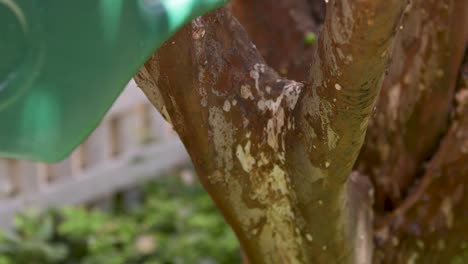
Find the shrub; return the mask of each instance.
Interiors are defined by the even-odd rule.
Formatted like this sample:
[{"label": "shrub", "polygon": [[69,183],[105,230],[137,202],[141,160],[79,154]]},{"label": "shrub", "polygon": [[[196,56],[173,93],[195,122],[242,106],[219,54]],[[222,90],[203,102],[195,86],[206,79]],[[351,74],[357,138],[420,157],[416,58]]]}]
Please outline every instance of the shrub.
[{"label": "shrub", "polygon": [[160,264],[199,263],[239,263],[240,259],[237,239],[217,211],[209,197],[198,184],[191,185],[183,184],[179,177],[163,177],[143,187],[143,201],[136,207],[115,206],[117,209],[106,211],[81,207],[71,207],[58,209],[40,214],[30,212],[16,217],[14,234],[1,234],[0,239],[0,264],[57,263],[109,264],[132,263]]}]

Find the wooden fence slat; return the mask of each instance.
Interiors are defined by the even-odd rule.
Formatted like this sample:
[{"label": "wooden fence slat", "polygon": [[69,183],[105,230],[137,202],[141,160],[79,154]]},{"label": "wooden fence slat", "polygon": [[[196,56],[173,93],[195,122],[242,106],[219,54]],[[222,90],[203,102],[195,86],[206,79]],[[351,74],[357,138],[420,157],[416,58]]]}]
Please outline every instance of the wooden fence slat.
[{"label": "wooden fence slat", "polygon": [[139,133],[141,124],[139,118],[137,105],[128,112],[120,118],[119,129],[118,141],[120,144],[122,152],[133,151],[139,147],[140,143],[140,135]]},{"label": "wooden fence slat", "polygon": [[110,144],[110,157],[115,158],[120,154],[122,150],[122,145],[121,147],[122,142],[120,142],[121,133],[120,129],[119,131],[121,121],[117,116],[113,116],[109,123],[108,136],[107,136],[109,144]]},{"label": "wooden fence slat", "polygon": [[51,172],[52,172],[50,164],[38,163],[36,166],[37,175],[36,176],[38,181],[40,185],[40,188],[44,188],[49,183],[51,176]]},{"label": "wooden fence slat", "polygon": [[71,163],[71,173],[73,177],[78,176],[84,171],[85,163],[85,152],[86,144],[83,144],[80,146],[74,151],[73,152],[70,157]]},{"label": "wooden fence slat", "polygon": [[11,180],[11,177],[9,171],[9,165],[7,160],[0,160],[0,199],[3,199],[12,195],[14,191],[14,184]]},{"label": "wooden fence slat", "polygon": [[15,163],[15,167],[16,173],[16,177],[18,177],[19,182],[19,192],[24,193],[35,193],[39,192],[44,184],[43,179],[41,179],[38,172],[38,168],[37,164],[32,162],[26,161],[20,161]]},{"label": "wooden fence slat", "polygon": [[111,155],[111,148],[110,141],[108,135],[110,129],[109,122],[105,121],[95,130],[87,140],[85,144],[86,144],[86,150],[85,157],[88,170],[96,166],[110,159]]},{"label": "wooden fence slat", "polygon": [[153,134],[154,134],[151,130],[151,116],[150,111],[154,109],[151,104],[147,103],[143,103],[139,105],[138,104],[136,111],[138,119],[138,135],[139,143],[142,144],[146,144],[152,141]]}]

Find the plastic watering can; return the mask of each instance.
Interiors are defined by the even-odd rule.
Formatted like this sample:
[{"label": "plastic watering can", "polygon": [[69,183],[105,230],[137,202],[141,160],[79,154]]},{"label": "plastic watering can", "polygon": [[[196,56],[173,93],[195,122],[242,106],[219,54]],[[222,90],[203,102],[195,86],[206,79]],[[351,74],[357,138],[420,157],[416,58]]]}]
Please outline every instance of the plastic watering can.
[{"label": "plastic watering can", "polygon": [[65,157],[93,131],[128,82],[155,50],[184,24],[191,19],[227,3],[227,0],[0,0],[0,156],[11,158],[53,162]]}]

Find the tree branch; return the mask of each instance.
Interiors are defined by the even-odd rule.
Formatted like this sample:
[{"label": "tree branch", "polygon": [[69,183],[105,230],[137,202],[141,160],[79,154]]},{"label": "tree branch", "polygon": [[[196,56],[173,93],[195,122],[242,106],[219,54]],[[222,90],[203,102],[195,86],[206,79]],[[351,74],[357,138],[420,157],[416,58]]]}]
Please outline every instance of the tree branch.
[{"label": "tree branch", "polygon": [[[306,203],[299,205],[307,223],[314,223],[313,233],[321,234],[319,241],[327,241],[335,258],[344,252],[351,252],[354,244],[349,231],[353,229],[353,219],[349,219],[347,205],[353,202],[346,192],[347,178],[361,148],[370,115],[381,85],[391,52],[393,39],[405,1],[329,1],[324,28],[317,45],[311,67],[311,83],[300,98],[297,115],[300,142],[293,143],[290,152],[299,154],[291,158],[309,164],[310,170],[293,174],[293,182],[300,201],[322,201],[326,205],[322,208]],[[316,216],[322,216],[328,223],[315,224],[319,221]],[[335,226],[335,229],[321,229],[324,225]]]},{"label": "tree branch", "polygon": [[466,254],[467,243],[466,236],[468,229],[466,225],[468,218],[468,197],[467,193],[468,185],[468,128],[468,60],[465,65],[460,84],[460,89],[457,94],[457,105],[455,113],[455,117],[436,154],[429,163],[425,174],[422,180],[415,188],[411,195],[403,202],[401,206],[390,215],[378,222],[378,237],[379,245],[375,261],[379,263],[405,263],[411,258],[417,258],[420,263],[432,262],[437,263],[464,263],[468,258]]},{"label": "tree branch", "polygon": [[388,57],[391,52],[393,36],[397,26],[403,6],[403,1],[330,1],[324,31],[319,40],[312,66],[311,75],[312,81],[300,101],[299,116],[299,125],[303,142],[307,149],[310,160],[331,176],[326,180],[329,184],[341,186],[348,175],[359,151],[367,128],[367,122],[379,91],[380,87],[388,61]]},{"label": "tree branch", "polygon": [[[222,10],[198,19],[184,28],[171,40],[164,45],[146,64],[140,75],[136,79],[150,99],[157,102],[153,97],[155,89],[159,90],[174,126],[184,143],[191,156],[202,182],[236,232],[250,260],[255,263],[300,263],[309,258],[306,245],[307,234],[298,232],[296,213],[294,194],[289,192],[289,183],[285,169],[285,139],[294,126],[290,117],[303,84],[281,79],[274,71],[267,67],[239,24],[227,11]],[[155,81],[144,81],[150,77]]]},{"label": "tree branch", "polygon": [[376,207],[381,214],[384,210],[390,211],[398,206],[407,194],[407,190],[415,180],[419,178],[424,171],[423,164],[431,157],[438,146],[441,137],[446,131],[453,98],[458,69],[462,59],[467,40],[468,2],[463,0],[414,0],[406,9],[402,26],[397,35],[392,64],[389,69],[374,117],[371,121],[367,137],[358,167],[364,173],[371,176],[376,187]]}]

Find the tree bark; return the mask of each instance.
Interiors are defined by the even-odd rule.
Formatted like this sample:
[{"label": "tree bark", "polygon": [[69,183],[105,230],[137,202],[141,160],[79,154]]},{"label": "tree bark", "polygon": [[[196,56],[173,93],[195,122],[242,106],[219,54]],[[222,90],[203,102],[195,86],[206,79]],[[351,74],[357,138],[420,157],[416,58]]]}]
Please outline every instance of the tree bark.
[{"label": "tree bark", "polygon": [[306,43],[305,39],[308,34],[313,33],[318,36],[323,23],[325,11],[325,1],[319,1],[312,2],[307,0],[259,0],[255,1],[247,0],[238,0],[231,3],[230,9],[245,29],[252,41],[263,57],[268,65],[284,77],[298,81],[304,82],[308,80],[309,66],[312,60],[313,52],[313,45]]},{"label": "tree bark", "polygon": [[389,68],[375,113],[370,123],[369,132],[357,166],[362,173],[370,176],[376,189],[377,194],[375,208],[380,214],[397,208],[407,196],[413,183],[424,175],[424,165],[438,148],[441,139],[447,131],[459,67],[466,47],[468,16],[468,2],[463,0],[412,0],[406,8],[403,21],[397,34],[392,62]]},{"label": "tree bark", "polygon": [[310,80],[305,84],[283,78],[267,65],[243,28],[227,9],[222,9],[195,20],[170,40],[145,64],[136,77],[137,82],[157,109],[171,122],[188,150],[202,183],[236,233],[251,263],[370,263],[372,256],[370,205],[371,185],[358,172],[349,176],[362,144],[368,122],[379,91],[392,49],[393,40],[404,5],[404,0],[329,1],[323,31],[311,52]]},{"label": "tree bark", "polygon": [[468,197],[466,193],[468,185],[468,59],[466,55],[464,67],[460,77],[459,88],[455,98],[456,107],[453,111],[453,118],[450,126],[433,158],[429,162],[424,176],[408,198],[394,211],[379,222],[377,236],[379,242],[375,260],[376,263],[402,263],[412,258],[419,263],[466,263],[468,259],[468,241],[466,237],[468,230],[466,225],[468,218]]}]

